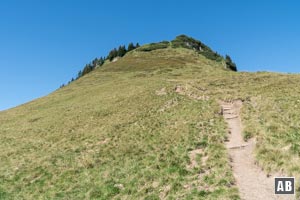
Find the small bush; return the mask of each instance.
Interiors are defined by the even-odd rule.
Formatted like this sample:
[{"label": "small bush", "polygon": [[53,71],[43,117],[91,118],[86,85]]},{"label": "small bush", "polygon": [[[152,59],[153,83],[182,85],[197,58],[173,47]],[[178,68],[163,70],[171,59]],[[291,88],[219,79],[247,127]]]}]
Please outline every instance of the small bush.
[{"label": "small bush", "polygon": [[137,51],[152,51],[154,50],[168,48],[169,46],[169,42],[167,41],[163,41],[158,43],[153,43],[146,45],[143,46],[137,49]]}]

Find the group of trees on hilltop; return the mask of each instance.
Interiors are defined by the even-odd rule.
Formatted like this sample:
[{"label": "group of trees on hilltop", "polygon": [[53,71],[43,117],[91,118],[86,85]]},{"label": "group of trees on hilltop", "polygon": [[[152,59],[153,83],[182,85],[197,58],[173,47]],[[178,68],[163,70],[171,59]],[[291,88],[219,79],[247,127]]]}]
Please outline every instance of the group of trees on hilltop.
[{"label": "group of trees on hilltop", "polygon": [[[120,48],[115,48],[110,51],[107,57],[104,57],[96,58],[91,62],[90,63],[85,65],[83,69],[79,71],[75,79],[73,77],[68,83],[68,84],[91,72],[92,71],[97,67],[98,67],[102,66],[105,62],[107,60],[112,61],[114,58],[119,57],[123,57],[126,53],[131,51],[141,46],[137,42],[134,46],[133,42],[129,43],[127,49],[125,45],[122,45],[118,47]],[[66,85],[62,84],[61,87],[63,87]]]},{"label": "group of trees on hilltop", "polygon": [[[185,35],[180,35],[170,42],[164,41],[157,43],[153,43],[144,46],[138,49],[140,51],[150,51],[169,47],[170,45],[174,48],[178,48],[181,47],[195,50],[195,51],[209,59],[215,61],[220,62],[225,60],[226,68],[233,71],[237,71],[237,67],[235,63],[234,63],[229,55],[226,55],[225,58],[216,52],[213,51],[207,46],[201,42]],[[91,72],[97,67],[101,66],[107,61],[112,61],[118,57],[123,57],[126,53],[131,51],[139,47],[140,47],[139,43],[133,44],[132,42],[127,45],[127,49],[125,45],[121,45],[117,48],[111,50],[106,57],[95,58],[91,63],[85,65],[83,69],[78,72],[77,77],[70,80],[68,84]],[[61,87],[65,86],[63,84]]]},{"label": "group of trees on hilltop", "polygon": [[[82,69],[84,70],[80,70],[77,75],[76,79],[77,79],[94,70],[97,66],[101,66],[103,65],[105,61],[105,57],[101,57],[99,58],[95,58],[91,63],[84,65],[86,66]],[[74,80],[73,78],[71,81]]]},{"label": "group of trees on hilltop", "polygon": [[119,46],[118,50],[117,48],[112,49],[109,53],[107,57],[108,60],[111,61],[115,58],[118,57],[123,57],[126,53],[135,49],[141,46],[139,44],[138,42],[135,46],[133,43],[129,43],[127,50],[125,45],[123,45]]}]

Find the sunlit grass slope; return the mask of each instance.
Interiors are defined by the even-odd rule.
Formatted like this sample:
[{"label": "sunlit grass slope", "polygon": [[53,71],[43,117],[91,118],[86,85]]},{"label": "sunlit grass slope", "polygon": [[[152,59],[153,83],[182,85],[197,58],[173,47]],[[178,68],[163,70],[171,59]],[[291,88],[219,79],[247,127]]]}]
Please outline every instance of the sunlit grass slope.
[{"label": "sunlit grass slope", "polygon": [[[0,199],[238,199],[238,193],[234,181],[224,143],[226,136],[226,125],[219,113],[219,107],[213,91],[208,92],[204,86],[214,87],[215,81],[208,77],[215,73],[225,78],[233,76],[233,72],[226,70],[221,62],[214,62],[191,50],[167,48],[148,52],[133,51],[115,62],[106,64],[67,86],[47,96],[10,110],[0,113]],[[198,150],[196,156],[192,155],[193,150]]]},{"label": "sunlit grass slope", "polygon": [[[257,143],[254,155],[259,166],[267,173],[277,173],[289,176],[295,176],[297,181],[300,177],[300,114],[299,110],[300,104],[300,74],[284,74],[265,72],[250,73],[240,72],[236,73],[228,72],[224,73],[218,71],[198,80],[191,81],[188,87],[196,87],[203,88],[202,93],[217,100],[219,99],[228,100],[241,99],[244,103],[241,111],[243,127],[243,132],[245,140],[252,138],[256,139]],[[297,189],[299,195],[300,188]]]},{"label": "sunlit grass slope", "polygon": [[255,155],[259,165],[268,173],[281,171],[285,174],[299,177],[300,171],[300,116],[299,112],[300,102],[300,75],[291,75],[262,72],[254,73],[234,72],[226,70],[222,61],[217,62],[206,58],[193,50],[167,47],[167,48],[144,52],[136,50],[128,53],[115,62],[108,63],[79,79],[47,96],[24,105],[0,113],[0,199],[239,199],[224,143],[227,136],[226,124],[220,114],[219,100],[228,100],[239,99],[243,100],[242,117],[245,140],[256,136],[257,144]]}]

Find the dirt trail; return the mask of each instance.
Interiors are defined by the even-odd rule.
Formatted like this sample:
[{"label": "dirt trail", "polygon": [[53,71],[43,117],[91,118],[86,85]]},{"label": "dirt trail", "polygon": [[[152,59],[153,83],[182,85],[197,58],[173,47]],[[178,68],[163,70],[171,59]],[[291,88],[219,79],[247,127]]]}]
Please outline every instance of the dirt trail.
[{"label": "dirt trail", "polygon": [[230,132],[229,137],[229,141],[226,143],[232,163],[233,173],[240,193],[240,197],[244,200],[258,200],[291,199],[295,199],[295,196],[277,195],[274,194],[274,176],[267,176],[255,163],[253,152],[255,145],[255,140],[250,140],[247,142],[244,141],[242,135],[242,127],[240,118],[239,113],[242,106],[242,101],[235,101],[232,103],[221,103],[222,109],[222,113],[227,123]]}]

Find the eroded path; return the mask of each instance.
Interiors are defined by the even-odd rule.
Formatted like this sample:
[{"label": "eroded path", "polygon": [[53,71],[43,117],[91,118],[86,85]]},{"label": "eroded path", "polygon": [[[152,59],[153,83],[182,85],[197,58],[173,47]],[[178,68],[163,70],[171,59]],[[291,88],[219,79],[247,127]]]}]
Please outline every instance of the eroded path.
[{"label": "eroded path", "polygon": [[242,126],[240,117],[239,113],[242,106],[242,101],[235,101],[230,103],[221,102],[222,109],[222,113],[225,119],[228,124],[229,132],[229,140],[226,144],[231,160],[231,164],[233,169],[233,173],[236,180],[237,186],[239,190],[241,198],[247,200],[262,200],[285,199],[294,199],[294,196],[279,196],[274,194],[274,176],[267,176],[255,163],[253,152],[255,145],[255,140],[250,140],[247,142],[244,141],[242,135]]}]

